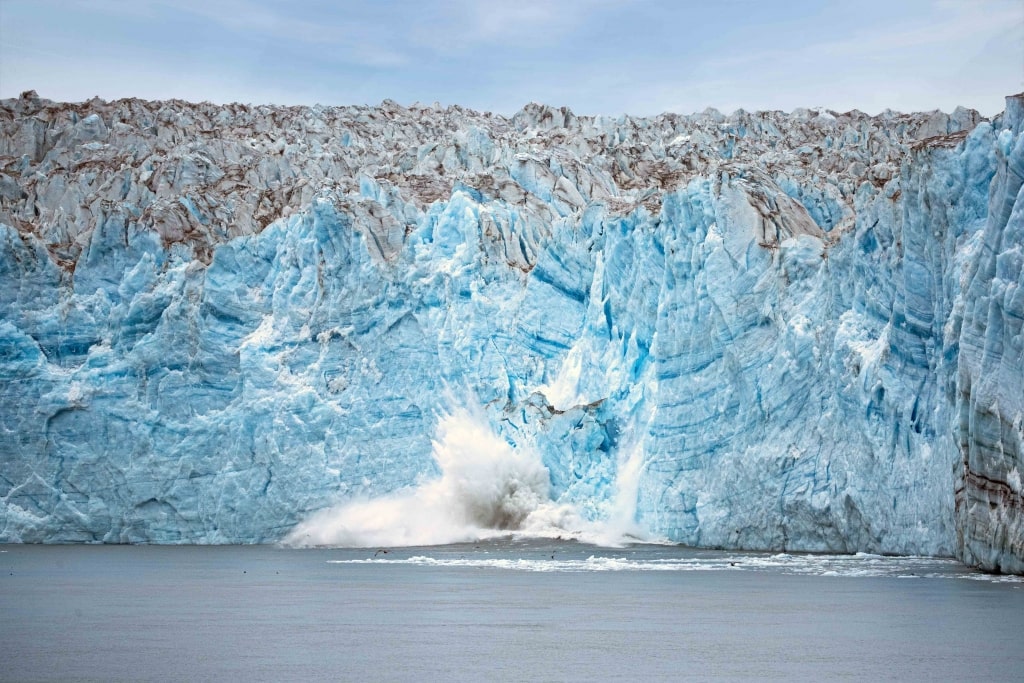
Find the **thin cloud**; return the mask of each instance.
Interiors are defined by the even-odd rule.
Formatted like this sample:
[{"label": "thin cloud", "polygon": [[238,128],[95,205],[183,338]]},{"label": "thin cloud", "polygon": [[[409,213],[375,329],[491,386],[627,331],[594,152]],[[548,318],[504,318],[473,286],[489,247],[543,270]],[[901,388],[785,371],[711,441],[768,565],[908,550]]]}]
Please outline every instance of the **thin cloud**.
[{"label": "thin cloud", "polygon": [[322,12],[311,20],[296,15],[298,8],[293,4],[276,5],[256,0],[143,0],[134,3],[121,0],[86,0],[76,3],[79,7],[108,14],[113,19],[122,13],[155,19],[172,14],[187,14],[212,24],[234,35],[251,39],[255,37],[279,41],[292,47],[306,45],[321,57],[332,56],[337,60],[374,67],[393,67],[406,65],[411,57],[394,46],[399,41],[387,40],[381,25],[352,19],[339,13]]},{"label": "thin cloud", "polygon": [[435,11],[425,12],[419,25],[412,28],[408,35],[410,43],[443,54],[454,54],[468,52],[486,46],[519,46],[525,51],[552,46],[581,31],[587,23],[601,21],[606,15],[637,4],[640,0],[494,0],[487,2],[476,0],[449,0],[431,5]]},{"label": "thin cloud", "polygon": [[914,48],[963,45],[973,38],[993,35],[1005,31],[1008,26],[1020,26],[1024,19],[1024,9],[1003,8],[999,11],[966,11],[962,4],[955,3],[941,3],[951,7],[956,13],[938,20],[914,26],[892,27],[859,31],[853,35],[835,40],[814,42],[801,46],[788,45],[777,49],[753,52],[737,51],[731,54],[716,56],[704,61],[704,67],[719,69],[736,69],[752,64],[804,62],[810,58],[819,59],[823,57],[840,58],[871,55],[885,57],[894,52],[905,52]]},{"label": "thin cloud", "polygon": [[239,33],[254,33],[295,44],[308,45],[313,49],[334,48],[334,54],[347,61],[373,67],[394,67],[406,64],[411,60],[408,55],[388,44],[378,25],[368,23],[325,13],[318,16],[316,20],[297,18],[287,4],[281,11],[252,0],[222,0],[213,4],[202,0],[162,0],[167,7],[189,12],[217,23],[227,29]]},{"label": "thin cloud", "polygon": [[254,33],[290,41],[313,44],[350,44],[354,39],[352,27],[336,25],[330,22],[316,22],[299,18],[287,13],[276,11],[262,3],[246,0],[220,0],[213,2],[198,0],[162,0],[159,4],[169,9],[187,12],[215,23],[228,30],[239,33]]},{"label": "thin cloud", "polygon": [[82,101],[98,96],[110,100],[119,98],[164,99],[176,98],[191,101],[208,101],[220,104],[235,102],[257,104],[271,102],[283,104],[297,104],[306,100],[309,94],[241,81],[232,74],[209,70],[201,74],[184,72],[172,65],[162,67],[93,57],[70,63],[60,55],[38,52],[21,62],[12,65],[5,63],[0,75],[5,87],[4,96],[13,95],[24,90],[35,89],[44,97],[68,101]]},{"label": "thin cloud", "polygon": [[947,109],[961,103],[991,114],[1002,109],[1002,96],[1024,87],[1024,8],[1019,1],[978,0],[974,2],[865,0],[855,7],[847,2],[725,0],[715,3],[685,3],[672,0],[382,0],[372,3],[265,0],[0,0],[0,96],[12,96],[29,87],[56,99],[134,95],[291,104],[438,101],[511,114],[528,101],[541,101],[589,114],[692,112],[706,108],[785,109],[820,105],[835,109]]}]

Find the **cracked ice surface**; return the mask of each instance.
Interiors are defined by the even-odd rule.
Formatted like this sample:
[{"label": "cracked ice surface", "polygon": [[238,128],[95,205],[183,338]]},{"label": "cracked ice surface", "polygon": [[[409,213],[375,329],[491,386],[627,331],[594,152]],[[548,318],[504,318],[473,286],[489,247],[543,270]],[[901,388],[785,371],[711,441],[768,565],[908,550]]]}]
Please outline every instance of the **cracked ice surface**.
[{"label": "cracked ice surface", "polygon": [[[453,107],[282,108],[123,101],[60,105],[29,95],[0,106],[0,539],[32,541],[260,542],[277,540],[323,509],[426,494],[452,473],[477,471],[442,454],[447,416],[469,411],[482,448],[527,460],[480,475],[533,510],[558,510],[567,532],[615,519],[638,532],[698,545],[742,548],[959,555],[984,566],[1021,570],[1022,260],[1022,146],[1020,97],[991,122],[968,110],[915,114],[808,111],[594,118],[532,104],[510,119]],[[470,526],[502,527],[485,513]]]}]

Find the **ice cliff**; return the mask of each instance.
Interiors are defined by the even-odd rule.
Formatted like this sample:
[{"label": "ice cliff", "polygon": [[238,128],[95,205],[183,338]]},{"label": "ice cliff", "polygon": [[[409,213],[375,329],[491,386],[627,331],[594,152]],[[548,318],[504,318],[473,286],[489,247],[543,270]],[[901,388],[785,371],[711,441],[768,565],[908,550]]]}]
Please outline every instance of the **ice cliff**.
[{"label": "ice cliff", "polygon": [[[988,569],[1024,572],[1024,198],[1024,97],[1008,97],[1006,111],[989,122],[970,110],[918,114],[800,111],[604,118],[532,104],[509,118],[452,107],[273,107],[125,100],[61,105],[30,94],[0,103],[0,541],[259,542],[278,540],[320,509],[436,482],[445,461],[436,454],[445,417],[466,408],[510,455],[490,458],[509,496],[544,496],[592,522],[624,513],[638,529],[699,546],[954,555]],[[528,465],[524,477],[501,464],[529,453],[546,467],[546,482]],[[481,524],[514,527],[523,515],[488,512]]]}]

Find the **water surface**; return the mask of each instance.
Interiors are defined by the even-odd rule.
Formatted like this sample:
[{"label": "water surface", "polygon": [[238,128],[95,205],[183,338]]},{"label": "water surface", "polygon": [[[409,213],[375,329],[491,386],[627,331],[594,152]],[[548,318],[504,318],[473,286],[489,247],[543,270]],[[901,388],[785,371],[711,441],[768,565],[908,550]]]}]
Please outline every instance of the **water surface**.
[{"label": "water surface", "polygon": [[1018,577],[994,577],[969,570],[950,560],[864,556],[818,556],[709,552],[669,546],[637,546],[615,550],[575,543],[500,540],[474,544],[388,550],[288,549],[274,547],[0,546],[0,677],[4,680],[364,680],[379,681],[492,680],[496,681],[778,679],[925,680],[1018,680],[1024,668],[1024,582]]}]

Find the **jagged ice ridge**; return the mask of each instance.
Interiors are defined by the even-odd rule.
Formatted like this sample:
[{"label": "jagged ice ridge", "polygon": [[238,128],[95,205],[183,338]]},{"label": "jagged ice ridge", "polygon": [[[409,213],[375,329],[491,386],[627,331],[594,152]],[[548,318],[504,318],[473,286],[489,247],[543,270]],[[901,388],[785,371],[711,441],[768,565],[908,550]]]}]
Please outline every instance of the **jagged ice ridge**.
[{"label": "jagged ice ridge", "polygon": [[504,446],[541,458],[549,481],[529,486],[589,521],[608,519],[626,496],[635,528],[687,544],[733,548],[951,555],[987,569],[1024,572],[1022,449],[1024,434],[1024,97],[1009,97],[1005,113],[987,121],[971,110],[918,114],[800,111],[606,118],[531,104],[510,119],[455,107],[274,107],[137,101],[54,103],[30,93],[0,103],[0,540],[205,543],[278,541],[317,511],[345,501],[385,496],[440,476],[434,434],[463,402]]}]

